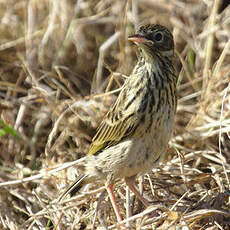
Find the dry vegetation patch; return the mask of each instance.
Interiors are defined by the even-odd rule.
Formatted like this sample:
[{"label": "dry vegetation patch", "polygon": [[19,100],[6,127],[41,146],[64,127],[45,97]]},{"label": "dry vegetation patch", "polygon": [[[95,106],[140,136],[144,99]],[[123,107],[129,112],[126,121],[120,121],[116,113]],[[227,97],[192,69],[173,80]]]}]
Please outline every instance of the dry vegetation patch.
[{"label": "dry vegetation patch", "polygon": [[[175,129],[166,157],[159,167],[140,179],[139,184],[152,202],[153,206],[146,210],[131,195],[130,216],[126,218],[127,205],[126,188],[122,180],[116,184],[115,193],[124,221],[129,229],[230,229],[230,194],[229,185],[230,163],[230,6],[227,0],[205,0],[168,1],[136,0],[131,1],[83,0],[76,1],[60,0],[1,0],[0,5],[0,168],[0,229],[116,229],[117,225],[115,216],[103,186],[91,184],[83,191],[75,196],[58,203],[57,198],[74,179],[81,173],[82,159],[87,152],[89,145],[99,123],[115,100],[120,88],[136,62],[135,49],[127,40],[127,36],[132,33],[139,23],[159,23],[168,26],[175,37],[176,51],[176,60],[175,65],[178,71],[178,94],[179,98]],[[153,218],[150,213],[157,208],[160,216]]]}]

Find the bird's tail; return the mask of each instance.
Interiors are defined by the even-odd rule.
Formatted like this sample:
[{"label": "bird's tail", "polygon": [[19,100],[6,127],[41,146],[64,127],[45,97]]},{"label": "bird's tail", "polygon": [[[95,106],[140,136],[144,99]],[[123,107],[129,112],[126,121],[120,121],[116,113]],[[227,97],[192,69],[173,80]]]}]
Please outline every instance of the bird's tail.
[{"label": "bird's tail", "polygon": [[75,194],[83,185],[85,180],[88,176],[89,175],[84,174],[86,175],[82,175],[78,177],[74,183],[69,186],[69,188],[68,188],[63,192],[58,199],[58,203],[59,202],[65,199],[65,197],[69,194],[71,194],[71,196]]}]

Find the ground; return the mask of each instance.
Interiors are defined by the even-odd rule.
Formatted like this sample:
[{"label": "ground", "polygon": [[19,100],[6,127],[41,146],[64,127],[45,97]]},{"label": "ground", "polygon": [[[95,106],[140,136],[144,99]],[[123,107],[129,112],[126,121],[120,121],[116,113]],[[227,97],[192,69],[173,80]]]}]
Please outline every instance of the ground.
[{"label": "ground", "polygon": [[[135,0],[131,1],[87,0],[78,1],[58,0],[2,0],[0,4],[0,167],[0,229],[92,229],[117,228],[117,221],[106,193],[99,203],[104,188],[102,184],[91,184],[74,196],[58,203],[57,198],[81,172],[84,157],[100,122],[114,101],[125,79],[130,73],[136,61],[136,47],[127,40],[128,35],[133,34],[138,25],[148,23],[159,23],[168,27],[173,34],[175,43],[175,67],[178,73],[178,105],[174,133],[164,160],[152,172],[137,180],[139,186],[151,202],[152,206],[146,210],[138,202],[131,193],[131,200],[127,199],[127,193],[124,181],[118,181],[115,185],[115,195],[123,218],[128,229],[230,229],[229,175],[230,171],[230,64],[230,6],[228,1],[214,0],[161,1],[145,0]],[[153,218],[151,214],[157,208],[158,217]],[[128,222],[125,214],[130,209]]]}]

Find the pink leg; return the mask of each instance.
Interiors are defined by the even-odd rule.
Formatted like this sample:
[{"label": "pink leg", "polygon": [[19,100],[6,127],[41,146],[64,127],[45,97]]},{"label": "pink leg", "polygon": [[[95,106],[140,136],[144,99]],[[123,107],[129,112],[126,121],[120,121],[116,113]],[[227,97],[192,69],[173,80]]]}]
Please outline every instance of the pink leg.
[{"label": "pink leg", "polygon": [[122,221],[122,219],[118,208],[116,203],[112,187],[111,185],[106,185],[106,189],[107,191],[111,202],[115,213],[117,218],[118,222]]},{"label": "pink leg", "polygon": [[137,197],[144,205],[146,207],[150,206],[150,204],[148,202],[141,194],[135,186],[135,177],[129,177],[125,178],[125,180],[127,185],[130,189]]}]

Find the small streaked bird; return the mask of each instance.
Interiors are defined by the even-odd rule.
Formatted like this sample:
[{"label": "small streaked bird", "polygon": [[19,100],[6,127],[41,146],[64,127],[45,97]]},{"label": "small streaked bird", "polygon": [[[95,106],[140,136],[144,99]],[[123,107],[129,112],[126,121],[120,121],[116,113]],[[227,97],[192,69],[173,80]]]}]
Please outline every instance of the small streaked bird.
[{"label": "small streaked bird", "polygon": [[148,24],[140,27],[137,31],[135,35],[129,36],[128,40],[134,42],[138,48],[138,61],[131,74],[125,82],[119,95],[115,103],[105,117],[99,127],[97,132],[92,141],[85,162],[84,175],[80,176],[61,196],[58,200],[62,200],[66,195],[75,191],[81,186],[87,183],[98,181],[103,181],[107,190],[118,221],[122,221],[113,193],[112,186],[118,178],[120,179],[124,178],[127,185],[135,194],[146,207],[150,205],[135,186],[135,179],[136,177],[149,171],[160,161],[161,157],[166,151],[173,129],[177,103],[176,88],[176,77],[173,65],[174,53],[174,45],[173,36],[165,26]]}]

